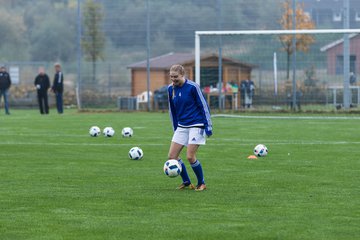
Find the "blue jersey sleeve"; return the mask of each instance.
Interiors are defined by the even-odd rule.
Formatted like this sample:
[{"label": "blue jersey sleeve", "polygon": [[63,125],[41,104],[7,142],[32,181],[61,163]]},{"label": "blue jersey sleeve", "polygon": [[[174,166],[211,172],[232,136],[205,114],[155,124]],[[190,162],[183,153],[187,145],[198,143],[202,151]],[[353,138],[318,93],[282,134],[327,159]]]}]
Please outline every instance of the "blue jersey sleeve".
[{"label": "blue jersey sleeve", "polygon": [[168,90],[168,94],[169,110],[170,118],[172,122],[173,126],[173,130],[175,131],[176,130],[178,125],[178,121],[176,115],[176,110],[172,98],[173,100],[173,89],[172,85],[169,85]]},{"label": "blue jersey sleeve", "polygon": [[194,90],[195,91],[194,95],[196,96],[195,99],[197,103],[197,105],[201,111],[202,115],[203,115],[205,131],[210,132],[212,131],[212,124],[210,115],[210,111],[207,103],[199,86],[196,83]]}]

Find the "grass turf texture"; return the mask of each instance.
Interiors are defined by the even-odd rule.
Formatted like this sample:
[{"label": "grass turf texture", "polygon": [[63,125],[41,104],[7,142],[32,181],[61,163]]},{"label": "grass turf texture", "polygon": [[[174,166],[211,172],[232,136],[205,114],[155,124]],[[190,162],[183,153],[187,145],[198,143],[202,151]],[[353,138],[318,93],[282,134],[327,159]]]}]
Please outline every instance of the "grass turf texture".
[{"label": "grass turf texture", "polygon": [[[359,119],[267,119],[249,116],[245,118],[213,118],[214,136],[209,139],[207,145],[200,148],[198,158],[202,163],[208,188],[206,192],[180,191],[174,189],[182,182],[180,178],[171,179],[165,176],[162,171],[172,134],[168,113],[78,113],[69,110],[62,115],[52,114],[43,117],[33,110],[14,110],[10,116],[0,115],[0,239],[312,239],[357,239],[360,235],[360,158]],[[112,126],[116,132],[113,138],[98,137],[94,139],[87,134],[91,125],[102,127]],[[265,158],[247,160],[254,146],[260,142],[269,148],[269,155]],[[140,146],[144,152],[144,158],[139,161],[128,160],[128,150],[134,146]],[[134,136],[130,138],[121,138],[121,129],[127,126],[134,128]],[[194,174],[186,162],[191,178],[196,183]]]}]

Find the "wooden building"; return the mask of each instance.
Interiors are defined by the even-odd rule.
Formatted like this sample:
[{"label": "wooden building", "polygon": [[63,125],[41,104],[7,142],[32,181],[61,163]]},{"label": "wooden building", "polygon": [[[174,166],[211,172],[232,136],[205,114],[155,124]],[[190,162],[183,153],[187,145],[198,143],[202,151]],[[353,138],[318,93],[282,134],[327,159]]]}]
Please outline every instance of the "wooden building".
[{"label": "wooden building", "polygon": [[[305,12],[309,15],[314,22],[316,27],[320,27],[326,25],[327,27],[332,29],[343,28],[344,14],[344,0],[296,0],[300,4],[304,4],[304,8]],[[350,9],[349,10],[349,20],[350,28],[360,28],[360,0],[349,0]]]},{"label": "wooden building", "polygon": [[[187,76],[186,77],[193,80],[195,77],[195,55],[191,53],[169,53],[167,54],[156,57],[150,59],[150,90],[152,92],[166,85],[170,84],[169,73],[170,67],[175,64],[180,64],[184,66],[186,71]],[[232,58],[222,57],[222,63],[223,67],[222,74],[224,85],[229,82],[237,83],[239,85],[241,80],[250,79],[252,70],[255,66]],[[218,55],[210,54],[212,55],[207,55],[201,56],[201,74],[200,84],[202,88],[211,86],[216,87],[218,80]],[[131,87],[132,85],[131,95],[136,96],[147,90],[147,63],[146,60],[131,64],[127,67],[131,70]]]},{"label": "wooden building", "polygon": [[[322,52],[326,52],[327,58],[327,70],[328,74],[334,75],[338,75],[343,74],[343,66],[344,62],[343,49],[343,38],[338,40],[330,43],[320,49]],[[350,48],[350,72],[353,72],[355,74],[360,74],[360,34],[349,34]]]}]

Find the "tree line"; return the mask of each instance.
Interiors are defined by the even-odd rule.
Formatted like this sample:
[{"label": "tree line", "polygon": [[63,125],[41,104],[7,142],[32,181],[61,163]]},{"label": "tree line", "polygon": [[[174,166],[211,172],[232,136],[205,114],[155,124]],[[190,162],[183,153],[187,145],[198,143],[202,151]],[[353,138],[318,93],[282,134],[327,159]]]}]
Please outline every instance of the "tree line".
[{"label": "tree line", "polygon": [[[55,61],[70,62],[76,60],[77,38],[77,0],[51,0],[47,1],[25,0],[1,0],[0,17],[0,61]],[[209,0],[205,1],[189,0],[182,1],[170,0],[160,0],[149,2],[152,54],[155,55],[176,49],[192,49],[194,45],[194,30],[216,30],[220,28],[226,30],[279,28],[278,19],[281,0],[275,0],[276,4],[272,1],[250,0]],[[105,52],[118,53],[143,51],[146,41],[146,0],[124,0],[120,1],[106,0],[98,0],[94,2],[102,5],[103,17],[100,29],[104,35]],[[116,60],[116,54],[105,54],[104,59]],[[81,0],[82,8],[82,18],[87,15],[84,11],[85,0]],[[82,24],[84,32],[84,22]]]}]

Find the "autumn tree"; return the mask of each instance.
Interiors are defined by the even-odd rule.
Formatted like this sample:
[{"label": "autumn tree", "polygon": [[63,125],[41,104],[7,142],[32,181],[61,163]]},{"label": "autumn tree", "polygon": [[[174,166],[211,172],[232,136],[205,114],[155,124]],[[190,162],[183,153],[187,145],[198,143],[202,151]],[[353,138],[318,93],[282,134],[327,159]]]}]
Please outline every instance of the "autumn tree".
[{"label": "autumn tree", "polygon": [[102,7],[100,3],[95,3],[94,0],[87,0],[85,3],[83,16],[84,32],[81,45],[83,49],[85,56],[86,60],[90,60],[92,63],[92,71],[93,71],[92,75],[93,83],[95,83],[96,79],[96,63],[98,59],[104,59],[103,55],[105,44],[105,38],[103,33],[101,29],[103,18],[103,12]]},{"label": "autumn tree", "polygon": [[[315,25],[311,19],[310,16],[305,13],[303,9],[303,4],[298,3],[296,7],[296,13],[295,17],[296,21],[295,29],[299,30],[300,29],[314,29]],[[290,0],[288,0],[283,3],[283,14],[279,22],[284,30],[293,30],[293,10],[291,6]],[[290,67],[290,57],[293,53],[292,41],[294,36],[292,33],[288,35],[280,35],[279,39],[283,46],[282,50],[284,50],[287,54],[287,79],[289,79]],[[315,42],[314,37],[308,34],[296,34],[296,51],[307,52],[311,44]]]}]

